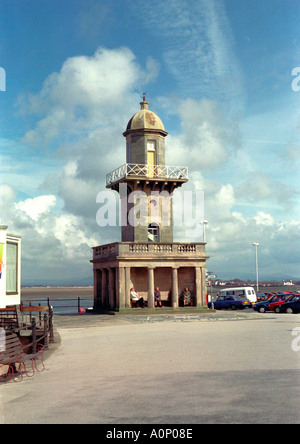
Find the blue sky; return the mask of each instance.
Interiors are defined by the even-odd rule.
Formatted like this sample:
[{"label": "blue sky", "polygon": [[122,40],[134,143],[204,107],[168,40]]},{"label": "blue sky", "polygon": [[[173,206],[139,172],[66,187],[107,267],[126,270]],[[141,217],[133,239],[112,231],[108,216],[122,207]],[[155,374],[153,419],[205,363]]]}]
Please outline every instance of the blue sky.
[{"label": "blue sky", "polygon": [[[104,188],[105,174],[125,162],[125,141],[122,134],[130,117],[138,110],[142,92],[147,91],[150,109],[160,116],[169,134],[167,138],[167,162],[171,165],[188,165],[190,178],[186,190],[204,190],[207,242],[208,268],[222,278],[253,278],[255,274],[253,241],[259,242],[259,270],[261,278],[300,278],[299,236],[300,232],[299,187],[300,133],[299,92],[292,89],[292,70],[300,65],[299,21],[300,2],[292,0],[182,0],[164,1],[90,0],[84,1],[58,0],[0,0],[0,66],[6,71],[6,91],[0,91],[0,223],[8,225],[10,231],[23,236],[22,271],[24,283],[59,279],[68,283],[91,275],[91,246],[120,240],[119,228],[99,228],[96,222],[96,195]],[[183,229],[174,231],[176,240],[189,240]],[[199,225],[199,242],[202,237]]]}]

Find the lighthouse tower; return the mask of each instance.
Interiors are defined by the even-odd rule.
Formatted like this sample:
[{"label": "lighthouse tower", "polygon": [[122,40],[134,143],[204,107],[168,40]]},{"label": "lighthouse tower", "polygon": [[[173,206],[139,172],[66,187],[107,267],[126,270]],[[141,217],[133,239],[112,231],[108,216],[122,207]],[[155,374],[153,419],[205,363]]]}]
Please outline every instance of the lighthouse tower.
[{"label": "lighthouse tower", "polygon": [[[122,229],[122,241],[141,242],[173,242],[172,203],[171,197],[174,189],[180,186],[188,180],[188,167],[171,167],[165,165],[165,139],[167,133],[161,120],[154,112],[150,111],[144,96],[144,100],[140,103],[141,109],[129,120],[126,130],[123,134],[126,139],[126,164],[111,173],[107,177],[107,187],[119,191],[121,196],[123,220]],[[129,215],[136,216],[133,210],[134,204],[133,199],[142,195],[144,199],[142,207],[144,214],[143,220],[130,220]],[[132,199],[128,201],[128,194],[135,192]]]},{"label": "lighthouse tower", "polygon": [[149,109],[149,105],[144,96],[139,109],[130,119],[123,134],[126,139],[126,163],[106,175],[106,187],[120,193],[122,219],[121,242],[93,247],[94,293],[94,309],[99,310],[120,310],[130,308],[130,288],[134,287],[147,302],[148,308],[154,308],[154,288],[159,287],[164,305],[177,308],[179,296],[186,286],[192,291],[194,306],[202,306],[205,302],[206,259],[204,243],[173,243],[173,225],[172,194],[174,190],[188,181],[188,167],[169,166],[165,165],[165,140],[167,133],[160,118]]}]

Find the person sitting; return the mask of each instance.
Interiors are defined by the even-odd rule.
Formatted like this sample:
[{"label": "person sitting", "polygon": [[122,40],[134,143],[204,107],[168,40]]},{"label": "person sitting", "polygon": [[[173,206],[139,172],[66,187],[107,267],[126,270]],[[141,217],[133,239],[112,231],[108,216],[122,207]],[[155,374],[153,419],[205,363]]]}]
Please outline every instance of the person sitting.
[{"label": "person sitting", "polygon": [[155,307],[160,306],[158,307],[162,307],[161,295],[160,292],[159,287],[156,287],[154,293],[154,297]]},{"label": "person sitting", "polygon": [[191,292],[190,292],[188,287],[186,287],[184,291],[180,297],[180,301],[183,306],[186,306],[191,304]]},{"label": "person sitting", "polygon": [[136,292],[134,288],[131,288],[130,293],[130,298],[133,304],[134,302],[136,305],[141,307],[144,308],[144,300],[142,296],[141,298],[137,292]]}]

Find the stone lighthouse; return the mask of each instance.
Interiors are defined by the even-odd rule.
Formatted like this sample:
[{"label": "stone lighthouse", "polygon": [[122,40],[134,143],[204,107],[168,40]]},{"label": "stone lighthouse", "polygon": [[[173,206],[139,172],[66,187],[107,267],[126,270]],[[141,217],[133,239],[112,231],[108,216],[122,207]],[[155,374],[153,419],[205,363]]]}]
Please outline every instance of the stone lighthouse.
[{"label": "stone lighthouse", "polygon": [[173,191],[188,181],[188,167],[165,166],[165,140],[167,133],[160,118],[150,110],[144,96],[139,109],[129,121],[123,134],[126,139],[126,163],[107,175],[106,180],[106,187],[119,193],[121,201],[121,242],[93,247],[94,295],[94,310],[123,310],[131,307],[130,298],[130,290],[133,286],[147,302],[147,308],[154,308],[154,288],[159,287],[164,306],[177,308],[179,296],[187,286],[192,293],[192,304],[197,307],[205,305],[206,281],[206,260],[204,243],[183,243],[173,242],[173,216],[172,199]]}]

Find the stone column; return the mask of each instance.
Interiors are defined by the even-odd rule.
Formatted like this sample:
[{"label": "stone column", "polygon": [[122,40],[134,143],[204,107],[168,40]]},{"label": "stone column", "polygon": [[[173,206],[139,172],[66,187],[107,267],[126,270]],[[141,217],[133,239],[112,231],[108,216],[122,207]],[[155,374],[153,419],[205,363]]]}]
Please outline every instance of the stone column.
[{"label": "stone column", "polygon": [[108,271],[108,284],[109,298],[108,296],[109,302],[109,307],[110,309],[114,309],[115,307],[114,286],[114,270],[113,268],[109,268]]},{"label": "stone column", "polygon": [[94,269],[94,308],[98,308],[101,307],[101,270],[97,269]]},{"label": "stone column", "polygon": [[125,306],[125,268],[123,267],[119,267],[117,270],[117,280],[116,278],[117,286],[117,308],[121,309],[123,308],[124,310]]},{"label": "stone column", "polygon": [[148,271],[148,308],[154,308],[154,268],[150,268],[149,266]]},{"label": "stone column", "polygon": [[205,266],[201,268],[202,276],[201,288],[202,290],[202,305],[206,305],[206,295],[207,291],[206,282],[206,268]]},{"label": "stone column", "polygon": [[129,267],[125,267],[125,306],[126,308],[130,308],[130,297],[131,279],[131,268]]},{"label": "stone column", "polygon": [[104,269],[101,269],[102,276],[101,291],[101,305],[103,308],[107,308],[108,306],[107,293],[107,278],[106,269],[102,268]]},{"label": "stone column", "polygon": [[177,308],[178,306],[178,269],[176,268],[172,268],[172,299],[171,303],[173,308]]},{"label": "stone column", "polygon": [[203,305],[202,300],[203,300],[202,293],[202,284],[201,286],[202,281],[202,277],[201,268],[199,267],[195,267],[195,305],[197,306],[201,306]]}]

